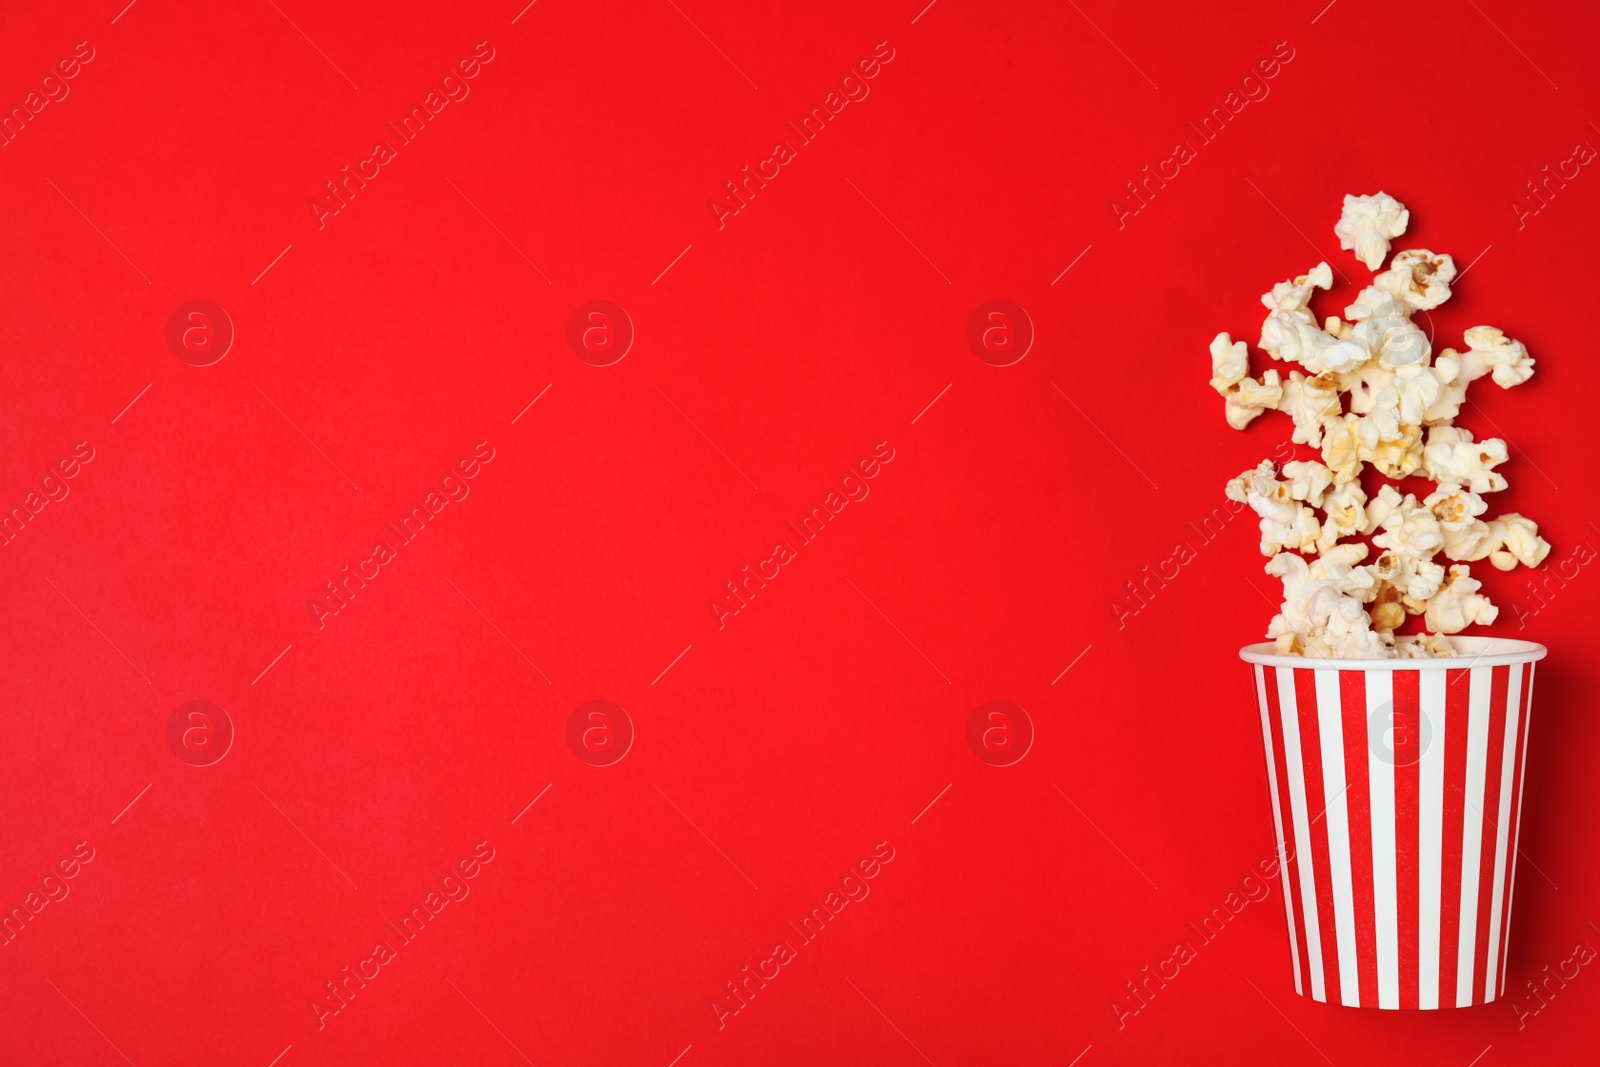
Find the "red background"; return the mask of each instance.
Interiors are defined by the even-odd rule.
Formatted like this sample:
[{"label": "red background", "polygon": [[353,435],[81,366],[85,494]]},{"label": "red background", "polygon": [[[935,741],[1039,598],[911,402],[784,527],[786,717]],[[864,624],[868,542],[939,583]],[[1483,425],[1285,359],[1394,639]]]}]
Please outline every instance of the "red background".
[{"label": "red background", "polygon": [[[1513,393],[1481,383],[1460,424],[1511,441],[1510,489],[1492,503],[1536,517],[1560,561],[1600,537],[1592,523],[1592,270],[1600,181],[1585,169],[1521,225],[1511,202],[1594,130],[1596,15],[1579,4],[1297,5],[798,4],[774,13],[709,1],[410,4],[9,4],[0,21],[0,104],[11,109],[81,40],[96,56],[1,154],[0,504],[10,510],[81,440],[96,456],[1,554],[6,756],[0,787],[0,907],[15,908],[80,840],[96,856],[0,955],[0,1061],[19,1064],[676,1063],[874,1063],[1573,1062],[1595,1037],[1600,980],[1584,971],[1523,1024],[1510,1005],[1412,1015],[1316,1005],[1293,994],[1278,883],[1121,1027],[1112,1002],[1273,853],[1257,713],[1236,647],[1259,636],[1274,609],[1248,518],[1203,546],[1190,527],[1222,502],[1221,485],[1288,436],[1281,415],[1233,433],[1207,383],[1206,343],[1218,329],[1255,340],[1264,290],[1326,258],[1357,283],[1366,275],[1331,235],[1343,193],[1389,190],[1413,209],[1406,239],[1475,264],[1434,320],[1440,348],[1480,321],[1526,341],[1539,374]],[[1596,927],[1594,662],[1579,644],[1598,581],[1584,568],[1518,633],[1526,573],[1488,575],[1507,634],[1543,640],[1511,947],[1511,994],[1600,935]],[[470,889],[319,1031],[311,1001],[481,840],[496,850]],[[708,604],[881,441],[896,453],[855,503],[722,630]],[[308,604],[482,440],[496,457],[393,564],[320,629]],[[308,204],[482,40],[496,53],[457,101],[320,230]],[[721,229],[707,203],[885,40],[895,56],[817,140]],[[710,1004],[882,841],[895,851],[870,888],[721,1029]],[[238,334],[225,360],[203,369],[178,360],[164,336],[173,309],[196,298],[223,306]],[[625,307],[638,335],[625,360],[598,369],[567,348],[567,317],[591,298]],[[990,298],[1025,307],[1038,334],[1024,360],[1000,369],[967,348],[967,318]],[[1022,762],[994,768],[967,747],[967,718],[992,698],[1025,707],[1037,736]],[[595,698],[623,706],[637,735],[621,763],[586,766],[566,743],[572,709]],[[190,767],[167,746],[167,718],[191,698],[223,707],[237,735],[221,763]],[[1294,56],[1211,145],[1189,130],[1282,42]],[[1182,138],[1199,154],[1120,227],[1111,200]],[[1197,556],[1121,627],[1112,601],[1183,539]]]}]

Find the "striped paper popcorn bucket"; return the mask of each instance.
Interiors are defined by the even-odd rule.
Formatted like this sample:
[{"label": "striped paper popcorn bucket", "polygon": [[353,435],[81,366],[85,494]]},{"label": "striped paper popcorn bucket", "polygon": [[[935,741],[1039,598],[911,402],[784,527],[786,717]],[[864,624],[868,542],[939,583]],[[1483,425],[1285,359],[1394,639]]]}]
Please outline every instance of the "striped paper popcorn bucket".
[{"label": "striped paper popcorn bucket", "polygon": [[1296,991],[1321,1002],[1390,1009],[1462,1007],[1488,1003],[1504,993],[1506,949],[1513,899],[1517,834],[1535,663],[1547,654],[1542,645],[1509,639],[1454,638],[1458,657],[1416,660],[1340,660],[1278,655],[1270,643],[1246,646],[1240,656],[1254,667],[1274,822],[1281,860],[1287,923]]}]

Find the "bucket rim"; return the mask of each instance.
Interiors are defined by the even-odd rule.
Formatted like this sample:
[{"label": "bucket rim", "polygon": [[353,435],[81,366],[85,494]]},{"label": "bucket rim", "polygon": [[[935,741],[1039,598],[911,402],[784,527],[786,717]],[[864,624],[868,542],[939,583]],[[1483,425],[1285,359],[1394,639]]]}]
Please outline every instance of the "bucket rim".
[{"label": "bucket rim", "polygon": [[1247,645],[1240,649],[1240,658],[1249,663],[1263,666],[1350,671],[1443,670],[1496,666],[1537,662],[1547,656],[1549,650],[1542,644],[1518,639],[1479,637],[1448,637],[1449,642],[1457,651],[1457,656],[1409,659],[1331,658],[1280,654],[1272,642],[1260,642]]}]

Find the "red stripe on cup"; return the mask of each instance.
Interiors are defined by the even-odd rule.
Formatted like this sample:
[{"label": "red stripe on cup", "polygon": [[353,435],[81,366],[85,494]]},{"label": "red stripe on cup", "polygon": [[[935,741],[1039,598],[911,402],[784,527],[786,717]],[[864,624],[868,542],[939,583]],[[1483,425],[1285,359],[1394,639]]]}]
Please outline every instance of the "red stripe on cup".
[{"label": "red stripe on cup", "polygon": [[1484,786],[1480,804],[1483,827],[1481,838],[1474,957],[1474,1002],[1478,990],[1484,990],[1485,1000],[1494,995],[1494,987],[1490,983],[1494,976],[1489,957],[1491,915],[1496,878],[1496,854],[1500,831],[1499,817],[1510,666],[1494,666],[1492,672]]},{"label": "red stripe on cup", "polygon": [[1499,992],[1504,995],[1506,979],[1504,962],[1508,959],[1508,950],[1511,907],[1514,897],[1515,877],[1521,803],[1524,779],[1523,773],[1529,724],[1529,713],[1535,664],[1525,664],[1520,704],[1521,708],[1514,768],[1511,815],[1509,821],[1510,834],[1505,876],[1505,898],[1499,952],[1502,965],[1500,969]]},{"label": "red stripe on cup", "polygon": [[1418,1008],[1419,878],[1420,796],[1420,771],[1423,741],[1420,699],[1420,671],[1395,671],[1393,675],[1393,705],[1391,715],[1392,747],[1395,781],[1396,880],[1398,907],[1398,967],[1400,990],[1399,1007]]},{"label": "red stripe on cup", "polygon": [[1379,1003],[1378,992],[1375,912],[1368,754],[1367,703],[1365,671],[1340,671],[1341,717],[1345,741],[1346,801],[1350,831],[1351,865],[1357,952],[1358,1006],[1375,1006]]}]

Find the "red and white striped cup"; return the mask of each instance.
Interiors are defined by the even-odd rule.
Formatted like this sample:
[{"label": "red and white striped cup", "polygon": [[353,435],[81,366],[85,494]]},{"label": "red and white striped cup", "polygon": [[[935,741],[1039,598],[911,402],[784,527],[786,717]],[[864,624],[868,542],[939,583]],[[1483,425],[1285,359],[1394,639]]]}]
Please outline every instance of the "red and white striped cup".
[{"label": "red and white striped cup", "polygon": [[1455,658],[1387,660],[1323,659],[1275,654],[1273,644],[1247,645],[1240,654],[1254,669],[1283,882],[1295,990],[1318,1001],[1392,1010],[1485,1004],[1503,993],[1534,665],[1548,650],[1529,641],[1460,637]]}]

